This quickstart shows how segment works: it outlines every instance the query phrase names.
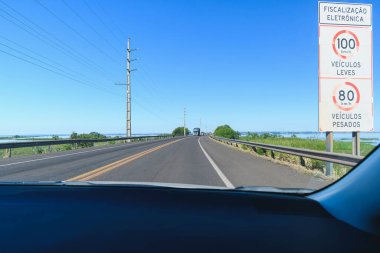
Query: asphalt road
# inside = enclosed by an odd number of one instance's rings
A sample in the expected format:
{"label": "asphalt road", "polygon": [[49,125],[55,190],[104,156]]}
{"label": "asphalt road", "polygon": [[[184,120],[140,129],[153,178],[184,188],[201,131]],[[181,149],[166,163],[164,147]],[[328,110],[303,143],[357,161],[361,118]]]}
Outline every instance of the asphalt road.
{"label": "asphalt road", "polygon": [[301,173],[287,166],[274,163],[228,147],[206,137],[189,137],[132,143],[62,152],[58,153],[6,159],[0,160],[0,181],[6,182],[13,181],[118,181],[180,183],[228,187],[247,186],[267,186],[317,189],[330,183],[319,178]]}

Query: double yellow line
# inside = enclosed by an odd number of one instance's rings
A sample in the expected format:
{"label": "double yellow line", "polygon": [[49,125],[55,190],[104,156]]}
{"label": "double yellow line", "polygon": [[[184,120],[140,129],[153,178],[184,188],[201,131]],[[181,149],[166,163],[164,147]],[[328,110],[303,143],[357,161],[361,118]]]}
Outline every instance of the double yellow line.
{"label": "double yellow line", "polygon": [[74,177],[67,180],[65,181],[87,181],[101,175],[114,169],[118,167],[133,161],[142,157],[148,154],[158,150],[166,146],[170,145],[179,141],[183,139],[179,139],[179,140],[172,141],[158,146],[139,153],[133,155],[122,159],[112,163],[93,170]]}

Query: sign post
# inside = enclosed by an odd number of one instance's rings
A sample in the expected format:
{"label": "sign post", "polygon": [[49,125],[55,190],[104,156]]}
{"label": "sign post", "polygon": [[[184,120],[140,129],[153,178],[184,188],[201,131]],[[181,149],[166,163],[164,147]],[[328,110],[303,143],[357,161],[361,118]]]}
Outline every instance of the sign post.
{"label": "sign post", "polygon": [[[333,132],[326,132],[326,151],[329,152],[333,152]],[[333,164],[329,162],[326,162],[326,173],[325,171],[326,176],[332,176],[333,174]]]}
{"label": "sign post", "polygon": [[359,132],[368,131],[373,131],[373,115],[374,113],[373,104],[372,37],[372,5],[368,4],[355,4],[324,2],[319,2],[319,132],[353,132],[353,140],[356,144],[352,146],[356,156],[360,153],[360,147]]}
{"label": "sign post", "polygon": [[360,156],[360,132],[352,132],[352,154],[356,156]]}

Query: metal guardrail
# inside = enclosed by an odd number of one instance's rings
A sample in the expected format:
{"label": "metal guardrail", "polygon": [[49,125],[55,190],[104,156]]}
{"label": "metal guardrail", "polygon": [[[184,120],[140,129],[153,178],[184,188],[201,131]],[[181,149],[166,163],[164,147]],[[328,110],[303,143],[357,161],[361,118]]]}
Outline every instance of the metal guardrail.
{"label": "metal guardrail", "polygon": [[251,147],[259,148],[288,154],[303,157],[334,163],[349,166],[354,166],[364,158],[361,156],[355,156],[347,154],[319,151],[297,148],[289,147],[273,145],[261,143],[252,142],[244,141],[233,139],[221,138],[223,137],[209,136],[212,138],[219,141],[237,144],[245,145]]}
{"label": "metal guardrail", "polygon": [[7,153],[3,157],[7,158],[11,157],[11,149],[17,148],[28,147],[48,146],[64,144],[74,144],[93,143],[104,142],[115,141],[140,140],[147,139],[145,140],[152,139],[161,139],[165,138],[172,137],[171,135],[156,135],[154,136],[144,136],[128,137],[114,138],[92,139],[75,139],[53,140],[49,140],[27,141],[14,142],[4,143],[0,143],[0,150],[5,149]]}

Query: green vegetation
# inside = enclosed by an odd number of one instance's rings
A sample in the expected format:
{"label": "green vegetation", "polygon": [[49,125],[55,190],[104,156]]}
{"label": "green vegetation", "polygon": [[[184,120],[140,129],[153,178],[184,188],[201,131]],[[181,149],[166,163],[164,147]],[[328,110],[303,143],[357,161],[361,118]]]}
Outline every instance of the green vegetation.
{"label": "green vegetation", "polygon": [[[241,137],[239,139],[247,141],[283,146],[307,149],[326,151],[325,141],[316,139],[305,139],[297,138],[294,134],[290,137],[282,137],[284,136],[268,133],[259,134],[257,133],[248,133],[247,136]],[[269,150],[265,150],[259,148],[255,149],[258,154],[268,156],[278,160],[285,161],[290,163],[302,165],[308,169],[317,170],[323,172],[325,168],[325,162],[317,160],[306,158],[302,158],[295,156],[277,152],[270,152]],[[352,154],[352,143],[343,141],[334,141],[334,152],[341,153]],[[334,165],[335,176],[339,177],[343,175],[350,169],[349,167],[336,164]],[[370,144],[362,142],[361,145],[361,155],[364,156],[370,152],[376,147]]]}
{"label": "green vegetation", "polygon": [[[291,137],[283,137],[279,135],[267,133],[260,134],[248,132],[247,136],[240,137],[240,139],[248,141],[257,142],[276,145],[291,147],[308,149],[324,151],[326,150],[325,141],[316,139],[307,139],[297,138],[295,135]],[[352,143],[344,141],[334,141],[334,152],[341,153],[352,154]],[[376,146],[366,143],[361,142],[361,155],[364,156],[368,154]]]}
{"label": "green vegetation", "polygon": [[[75,132],[74,132],[70,135],[70,139],[102,139],[107,138],[106,136],[101,134],[97,132],[92,132],[88,134],[78,134]],[[94,143],[90,143],[92,142],[88,143],[80,143],[79,142],[78,147],[84,148],[85,147],[93,147],[94,145]]]}
{"label": "green vegetation", "polygon": [[[113,140],[111,141],[100,142],[92,143],[66,144],[53,145],[49,146],[26,147],[20,148],[15,148],[11,150],[11,157],[26,156],[40,154],[57,152],[71,150],[81,148],[97,146],[101,146],[120,143],[122,143],[125,141],[119,141]],[[88,134],[78,134],[74,132],[70,135],[70,139],[102,139],[107,138],[106,136],[96,132],[92,132]],[[41,138],[37,140],[57,140],[61,139],[57,136],[52,136],[52,138]],[[2,154],[5,156],[7,150],[0,150],[0,159],[3,157]],[[114,138],[119,138],[118,136]],[[33,139],[36,140],[38,139]]]}
{"label": "green vegetation", "polygon": [[216,136],[232,139],[238,139],[240,134],[236,131],[235,131],[228,125],[221,125],[223,126],[219,126],[215,129],[214,134]]}
{"label": "green vegetation", "polygon": [[[174,129],[172,133],[173,136],[183,136],[184,132],[184,127],[178,127]],[[189,135],[190,133],[190,131],[187,127],[186,129],[186,135]]]}

